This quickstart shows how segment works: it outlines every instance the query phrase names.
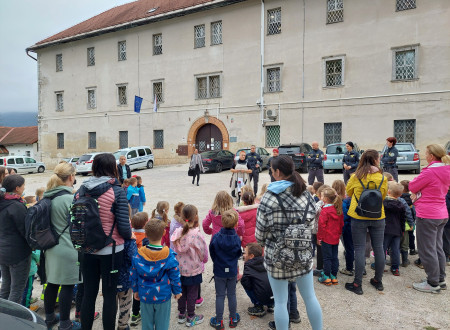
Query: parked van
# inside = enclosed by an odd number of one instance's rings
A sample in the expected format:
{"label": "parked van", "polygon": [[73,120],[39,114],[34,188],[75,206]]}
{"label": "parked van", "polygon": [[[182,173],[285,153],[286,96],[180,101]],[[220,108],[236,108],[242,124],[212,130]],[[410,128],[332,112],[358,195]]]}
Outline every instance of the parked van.
{"label": "parked van", "polygon": [[121,149],[115,152],[114,155],[116,159],[117,164],[119,164],[119,160],[120,156],[125,156],[127,160],[127,164],[130,166],[130,170],[134,170],[140,168],[145,168],[145,167],[149,169],[153,168],[154,160],[154,156],[149,146],[136,146],[138,147],[133,147]]}
{"label": "parked van", "polygon": [[34,159],[30,157],[24,156],[8,156],[0,158],[0,166],[2,166],[10,168],[14,168],[18,174],[29,173],[36,173],[34,172],[43,173],[45,170],[45,164],[41,162],[38,162]]}
{"label": "parked van", "polygon": [[93,153],[88,153],[81,156],[76,163],[76,167],[75,165],[77,175],[78,174],[81,174],[85,176],[92,172],[92,165],[94,157],[99,154],[101,154],[104,152],[91,152]]}

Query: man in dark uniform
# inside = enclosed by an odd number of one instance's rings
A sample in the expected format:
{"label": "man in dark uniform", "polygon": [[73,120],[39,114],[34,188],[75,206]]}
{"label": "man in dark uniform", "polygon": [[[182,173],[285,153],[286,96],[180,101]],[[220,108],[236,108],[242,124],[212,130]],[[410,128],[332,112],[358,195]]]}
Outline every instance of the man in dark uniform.
{"label": "man in dark uniform", "polygon": [[120,183],[123,184],[123,182],[126,178],[127,179],[131,178],[131,171],[129,165],[126,164],[127,160],[125,156],[123,154],[119,159],[119,163],[117,166],[117,167],[119,178]]}
{"label": "man in dark uniform", "polygon": [[319,142],[315,141],[311,143],[312,149],[308,155],[307,158],[309,176],[308,177],[308,184],[311,185],[314,183],[315,178],[317,178],[317,181],[324,183],[323,168],[323,157],[324,153],[319,149]]}
{"label": "man in dark uniform", "polygon": [[344,183],[346,184],[350,177],[356,170],[358,166],[360,157],[358,152],[354,151],[354,144],[350,141],[346,143],[346,147],[347,151],[344,154],[342,162],[343,162],[343,175]]}
{"label": "man in dark uniform", "polygon": [[398,174],[397,163],[398,151],[396,147],[395,146],[398,140],[394,137],[390,137],[386,139],[386,146],[387,146],[382,156],[383,170],[385,172],[391,173],[393,177],[396,182],[398,182]]}
{"label": "man in dark uniform", "polygon": [[262,160],[260,156],[256,151],[256,146],[252,144],[251,148],[251,152],[246,154],[246,160],[250,169],[253,171],[249,175],[250,177],[250,181],[254,180],[253,181],[254,185],[254,193],[256,197],[258,189],[259,172],[259,168],[262,163]]}

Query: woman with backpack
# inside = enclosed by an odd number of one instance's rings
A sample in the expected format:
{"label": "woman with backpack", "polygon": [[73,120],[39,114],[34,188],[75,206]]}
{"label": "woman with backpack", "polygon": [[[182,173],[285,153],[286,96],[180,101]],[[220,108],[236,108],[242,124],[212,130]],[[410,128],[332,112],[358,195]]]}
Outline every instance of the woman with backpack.
{"label": "woman with backpack", "polygon": [[[52,198],[51,205],[51,223],[59,238],[59,243],[53,247],[45,251],[45,265],[47,281],[44,298],[44,303],[47,327],[51,327],[59,322],[59,329],[81,329],[80,322],[70,321],[70,311],[72,303],[74,285],[80,283],[79,275],[78,254],[72,243],[69,228],[68,218],[70,206],[73,200],[73,187],[76,181],[75,176],[75,168],[69,163],[59,163],[55,168],[54,172],[47,184],[47,189],[44,194],[44,198]],[[59,295],[59,316],[55,314],[55,306],[58,295],[58,290],[61,285],[61,289]]]}
{"label": "woman with backpack", "polygon": [[383,175],[380,166],[380,157],[377,150],[369,149],[363,153],[356,171],[350,178],[347,184],[346,189],[347,195],[352,198],[347,215],[351,218],[351,224],[352,238],[354,246],[355,260],[355,277],[353,282],[344,284],[346,289],[359,295],[363,294],[362,287],[362,279],[365,266],[365,249],[367,232],[369,232],[375,257],[375,276],[370,281],[371,286],[372,285],[379,291],[383,291],[382,279],[385,263],[385,258],[383,250],[385,219],[383,201],[387,193],[387,180]]}
{"label": "woman with backpack", "polygon": [[[129,216],[128,202],[124,191],[119,184],[115,157],[111,154],[103,153],[95,156],[92,167],[93,176],[84,182],[75,195],[72,212],[77,205],[82,208],[84,203],[93,205],[97,208],[95,213],[86,213],[86,220],[76,218],[76,214],[72,214],[72,241],[78,244],[82,243],[76,235],[75,226],[77,222],[85,228],[89,228],[94,224],[100,222],[102,227],[86,232],[86,244],[82,244],[83,259],[81,264],[84,284],[84,294],[81,312],[81,319],[82,329],[92,329],[95,312],[95,304],[99,289],[100,277],[102,281],[103,307],[103,330],[115,330],[117,307],[117,300],[116,295],[118,279],[118,271],[123,261],[124,240],[131,239],[131,230]],[[99,246],[97,242],[102,242],[103,246]],[[90,245],[97,243],[96,247]]]}
{"label": "woman with backpack", "polygon": [[20,304],[25,286],[27,281],[31,262],[31,250],[25,238],[25,219],[27,211],[25,202],[21,197],[25,188],[25,181],[23,177],[19,175],[9,175],[3,181],[0,190],[0,263],[2,278],[0,297]]}
{"label": "woman with backpack", "polygon": [[[272,174],[276,181],[270,184],[267,191],[264,195],[258,208],[255,237],[258,243],[265,247],[265,266],[274,295],[275,305],[274,318],[277,329],[287,330],[289,326],[289,314],[287,308],[289,282],[295,281],[298,287],[305,304],[309,320],[313,330],[322,329],[323,323],[321,307],[316,297],[314,289],[312,266],[312,256],[311,233],[315,216],[315,210],[312,197],[306,188],[306,183],[295,170],[292,158],[287,156],[279,156],[272,159],[271,165]],[[276,243],[280,237],[286,238],[290,228],[295,230],[300,229],[304,237],[295,236],[306,249],[293,251],[284,246],[281,250]],[[300,259],[290,260],[292,252],[298,255]]]}

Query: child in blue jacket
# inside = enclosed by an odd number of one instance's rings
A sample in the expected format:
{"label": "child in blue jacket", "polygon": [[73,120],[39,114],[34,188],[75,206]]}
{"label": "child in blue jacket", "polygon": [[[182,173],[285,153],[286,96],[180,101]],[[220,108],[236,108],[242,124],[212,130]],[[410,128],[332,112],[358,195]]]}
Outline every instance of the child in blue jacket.
{"label": "child in blue jacket", "polygon": [[142,184],[142,179],[140,176],[136,176],[137,182],[137,186],[139,190],[139,197],[140,201],[139,208],[139,212],[143,212],[143,207],[145,206],[146,202],[146,197],[144,189],[144,187]]}
{"label": "child in blue jacket", "polygon": [[209,249],[211,258],[213,262],[213,269],[215,282],[216,296],[216,316],[211,318],[210,325],[215,329],[220,330],[224,329],[223,318],[225,294],[227,294],[230,317],[229,327],[232,328],[236,327],[240,320],[239,314],[237,313],[236,284],[238,268],[238,260],[242,253],[241,248],[241,241],[234,228],[238,225],[238,215],[234,208],[223,213],[221,219],[223,228],[218,233],[212,237]]}
{"label": "child in blue jacket", "polygon": [[127,199],[129,204],[131,208],[131,217],[138,213],[140,204],[140,200],[139,189],[137,186],[137,178],[133,177],[129,179],[130,184],[128,188],[127,189]]}

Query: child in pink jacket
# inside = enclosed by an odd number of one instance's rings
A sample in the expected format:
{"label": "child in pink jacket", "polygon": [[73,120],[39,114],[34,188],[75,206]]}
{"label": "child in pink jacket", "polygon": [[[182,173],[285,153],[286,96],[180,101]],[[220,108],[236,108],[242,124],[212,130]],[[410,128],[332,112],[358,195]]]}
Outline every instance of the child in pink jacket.
{"label": "child in pink jacket", "polygon": [[178,301],[178,311],[179,309],[178,323],[182,324],[186,322],[188,327],[190,327],[203,322],[203,315],[195,314],[196,301],[198,297],[202,280],[202,274],[204,270],[204,265],[208,260],[208,248],[205,240],[198,227],[199,226],[198,209],[193,205],[185,205],[182,210],[182,218],[185,222],[183,228],[177,228],[170,238],[172,244],[177,255],[176,257],[179,263],[181,278],[182,292],[182,296]]}
{"label": "child in pink jacket", "polygon": [[254,198],[253,191],[245,192],[242,196],[242,201],[244,202],[244,206],[240,206],[237,210],[239,215],[243,219],[245,226],[245,232],[242,238],[241,243],[242,248],[246,248],[247,244],[256,242],[255,234],[256,226],[256,220],[258,204],[254,204]]}

